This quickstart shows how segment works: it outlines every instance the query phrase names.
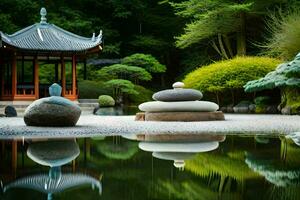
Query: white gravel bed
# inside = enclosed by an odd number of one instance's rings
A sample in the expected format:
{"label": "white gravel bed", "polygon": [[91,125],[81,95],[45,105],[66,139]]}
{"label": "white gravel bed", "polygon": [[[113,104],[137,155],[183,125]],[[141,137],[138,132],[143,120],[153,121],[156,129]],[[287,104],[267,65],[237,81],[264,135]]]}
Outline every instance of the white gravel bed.
{"label": "white gravel bed", "polygon": [[13,139],[32,138],[45,137],[49,138],[54,137],[88,137],[108,135],[137,134],[162,134],[169,133],[176,134],[181,133],[192,134],[202,134],[206,133],[217,134],[235,134],[246,135],[253,134],[274,135],[287,134],[300,131],[300,116],[268,115],[255,115],[225,114],[225,121],[214,121],[192,122],[152,122],[134,121],[134,116],[108,116],[82,115],[76,127],[29,127],[25,125],[22,117],[10,118],[0,118],[0,139]]}

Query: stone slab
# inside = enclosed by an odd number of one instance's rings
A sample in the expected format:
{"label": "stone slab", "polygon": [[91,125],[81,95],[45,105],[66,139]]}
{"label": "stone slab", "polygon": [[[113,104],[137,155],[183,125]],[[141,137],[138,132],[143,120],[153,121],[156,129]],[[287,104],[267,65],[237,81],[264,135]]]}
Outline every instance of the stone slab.
{"label": "stone slab", "polygon": [[145,113],[143,112],[139,112],[137,113],[136,113],[135,117],[135,121],[145,121]]}
{"label": "stone slab", "polygon": [[145,121],[181,121],[185,122],[194,121],[208,121],[221,120],[225,120],[223,112],[219,111],[215,111],[217,112],[154,112],[156,113],[146,112],[145,115]]}
{"label": "stone slab", "polygon": [[152,98],[157,101],[173,102],[174,101],[193,101],[200,100],[203,96],[201,92],[197,90],[193,89],[184,89],[178,88],[180,89],[171,89],[160,91],[156,93],[153,94]]}
{"label": "stone slab", "polygon": [[219,106],[215,103],[207,101],[188,101],[168,102],[157,101],[153,101],[151,102],[147,102],[139,105],[139,109],[142,111],[147,112],[213,112],[218,110]]}

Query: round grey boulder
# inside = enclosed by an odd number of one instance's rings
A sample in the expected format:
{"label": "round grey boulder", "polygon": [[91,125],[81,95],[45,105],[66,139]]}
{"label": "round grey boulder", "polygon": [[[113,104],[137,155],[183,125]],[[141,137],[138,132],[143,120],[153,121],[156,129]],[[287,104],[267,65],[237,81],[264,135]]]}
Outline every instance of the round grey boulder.
{"label": "round grey boulder", "polygon": [[178,101],[193,101],[200,100],[203,96],[201,92],[197,90],[193,89],[186,89],[180,88],[182,89],[170,89],[161,91],[154,94],[153,94],[152,98],[157,101],[163,101],[167,102]]}
{"label": "round grey boulder", "polygon": [[51,126],[55,127],[64,126],[75,126],[80,117],[81,111],[80,107],[69,100],[62,97],[52,96],[53,97],[43,98],[35,101],[25,110],[24,117],[25,124],[28,126]]}
{"label": "round grey boulder", "polygon": [[5,107],[5,116],[8,117],[17,117],[17,112],[15,108],[13,106],[9,105]]}

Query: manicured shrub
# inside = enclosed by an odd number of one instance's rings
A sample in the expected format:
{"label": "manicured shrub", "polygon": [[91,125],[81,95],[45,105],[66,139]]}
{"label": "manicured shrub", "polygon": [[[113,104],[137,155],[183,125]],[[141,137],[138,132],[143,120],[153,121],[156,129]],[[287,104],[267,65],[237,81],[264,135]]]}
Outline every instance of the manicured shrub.
{"label": "manicured shrub", "polygon": [[99,106],[102,107],[111,107],[115,105],[115,101],[111,96],[107,95],[100,95],[98,99]]}
{"label": "manicured shrub", "polygon": [[100,96],[98,95],[104,94],[111,95],[112,92],[104,86],[103,82],[100,82],[88,80],[83,80],[78,82],[79,98],[82,99],[96,99]]}
{"label": "manicured shrub", "polygon": [[139,94],[134,88],[135,86],[131,81],[122,79],[112,79],[112,80],[105,82],[105,87],[110,90],[112,91],[114,98],[118,101],[116,102],[121,102],[125,99],[123,99],[124,95],[128,95],[137,94],[135,95]]}
{"label": "manicured shrub", "polygon": [[114,77],[112,78],[124,79],[128,79],[132,81],[137,82],[138,80],[147,81],[151,80],[152,78],[151,74],[147,71],[144,69],[140,67],[133,66],[121,64],[115,64],[110,66],[104,67],[96,73],[103,75],[110,76]]}
{"label": "manicured shrub", "polygon": [[275,69],[280,62],[280,60],[272,58],[266,57],[238,57],[229,60],[221,61],[205,66],[201,67],[192,72],[187,75],[183,81],[187,88],[192,88],[197,89],[205,93],[214,93],[216,96],[218,104],[219,102],[219,95],[223,93],[224,94],[222,97],[230,96],[233,104],[235,100],[235,96],[240,96],[236,93],[243,93],[243,87],[248,81],[262,77],[269,72]]}

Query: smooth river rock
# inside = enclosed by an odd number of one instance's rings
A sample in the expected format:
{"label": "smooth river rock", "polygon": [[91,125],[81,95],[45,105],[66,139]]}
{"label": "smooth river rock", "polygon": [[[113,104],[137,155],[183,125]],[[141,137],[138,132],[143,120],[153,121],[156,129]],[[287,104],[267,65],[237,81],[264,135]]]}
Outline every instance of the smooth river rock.
{"label": "smooth river rock", "polygon": [[81,114],[81,110],[79,106],[75,104],[71,101],[62,97],[54,96],[51,97],[39,99],[35,101],[25,110],[24,119],[26,125],[31,126],[55,126],[53,127],[62,126],[75,126]]}
{"label": "smooth river rock", "polygon": [[153,152],[178,152],[193,153],[206,152],[214,150],[218,148],[219,146],[219,142],[215,141],[211,141],[213,142],[198,142],[200,143],[192,142],[140,142],[139,144],[139,148],[144,151]]}
{"label": "smooth river rock", "polygon": [[152,98],[157,101],[173,102],[174,101],[193,101],[200,100],[203,96],[201,92],[197,90],[193,89],[188,89],[179,88],[175,89],[170,89],[161,91],[154,94],[153,94]]}
{"label": "smooth river rock", "polygon": [[5,107],[5,113],[6,117],[17,117],[17,112],[15,108],[11,105],[9,105]]}
{"label": "smooth river rock", "polygon": [[176,82],[171,86],[175,89],[176,88],[182,88],[186,85],[182,82]]}
{"label": "smooth river rock", "polygon": [[139,105],[139,109],[142,111],[147,112],[212,112],[216,111],[220,108],[219,107],[216,103],[205,101],[188,101],[168,102],[157,101],[153,101],[151,102],[147,102]]}
{"label": "smooth river rock", "polygon": [[50,96],[61,96],[62,89],[60,85],[56,83],[52,84],[49,88],[49,92]]}
{"label": "smooth river rock", "polygon": [[146,112],[145,117],[145,121],[187,121],[185,122],[192,121],[210,121],[221,120],[225,120],[225,118],[223,112],[219,111],[215,111],[217,112]]}

